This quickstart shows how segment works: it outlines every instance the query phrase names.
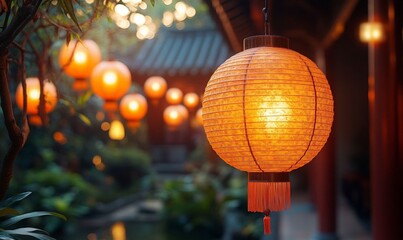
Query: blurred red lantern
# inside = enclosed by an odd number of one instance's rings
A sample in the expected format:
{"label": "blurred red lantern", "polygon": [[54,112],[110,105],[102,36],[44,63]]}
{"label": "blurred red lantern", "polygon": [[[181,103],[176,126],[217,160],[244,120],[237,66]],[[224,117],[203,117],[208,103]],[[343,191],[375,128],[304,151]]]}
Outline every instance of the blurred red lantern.
{"label": "blurred red lantern", "polygon": [[188,112],[186,108],[184,106],[180,105],[172,105],[174,106],[169,106],[164,110],[163,117],[165,122],[171,129],[175,129],[185,121],[188,117]]}
{"label": "blurred red lantern", "polygon": [[123,118],[127,120],[127,124],[129,128],[136,129],[140,124],[140,120],[144,118],[147,112],[147,102],[145,98],[141,94],[135,93],[133,94],[129,94],[123,97],[121,101],[120,102],[120,112]]}
{"label": "blurred red lantern", "polygon": [[165,79],[159,76],[152,76],[147,79],[144,84],[144,90],[147,97],[155,101],[156,101],[163,97],[166,92],[167,88],[167,84]]}
{"label": "blurred red lantern", "polygon": [[[40,103],[40,86],[39,79],[35,77],[31,77],[26,79],[27,104],[27,113],[29,116],[30,123],[36,125],[42,125],[42,122],[39,116],[38,117],[39,112],[38,108]],[[57,91],[55,85],[49,81],[45,80],[44,83],[44,87],[43,92],[45,100],[45,112],[48,113],[52,111],[56,106],[58,100],[57,97]],[[21,82],[17,87],[16,94],[15,96],[17,105],[20,109],[23,109],[23,90]]]}
{"label": "blurred red lantern", "polygon": [[169,104],[174,105],[179,104],[181,103],[183,98],[183,94],[181,90],[177,88],[171,88],[167,90],[166,95],[166,100]]}
{"label": "blurred red lantern", "polygon": [[95,67],[91,76],[91,87],[94,93],[105,101],[104,109],[108,111],[116,111],[118,106],[117,101],[119,99],[128,91],[131,85],[131,74],[129,70],[126,65],[121,62],[117,61],[103,61]]}
{"label": "blurred red lantern", "polygon": [[199,96],[195,93],[188,93],[184,95],[183,102],[186,107],[190,109],[194,109],[199,103]]}
{"label": "blurred red lantern", "polygon": [[63,45],[60,51],[59,56],[59,64],[63,71],[68,75],[74,78],[73,89],[78,91],[82,90],[86,90],[88,88],[88,84],[87,80],[91,75],[94,68],[101,60],[101,52],[99,47],[94,41],[90,40],[83,40],[81,41],[71,40],[68,45]]}

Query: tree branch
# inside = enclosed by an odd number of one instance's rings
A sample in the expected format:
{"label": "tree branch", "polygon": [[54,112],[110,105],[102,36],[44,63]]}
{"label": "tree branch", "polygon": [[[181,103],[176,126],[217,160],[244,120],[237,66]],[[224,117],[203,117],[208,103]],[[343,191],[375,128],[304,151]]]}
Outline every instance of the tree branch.
{"label": "tree branch", "polygon": [[23,29],[34,17],[39,7],[43,0],[26,0],[23,5],[19,8],[17,12],[14,16],[7,28],[0,32],[0,50],[5,49],[9,46],[16,37]]}
{"label": "tree branch", "polygon": [[21,128],[17,125],[14,114],[12,106],[12,102],[8,84],[8,79],[7,74],[8,64],[7,59],[8,55],[8,51],[4,49],[0,50],[0,91],[1,105],[3,112],[4,119],[8,134],[11,141],[11,145],[3,160],[0,173],[0,199],[3,199],[8,189],[11,180],[13,175],[13,166],[16,158],[18,154],[24,145],[29,134],[29,128],[28,124],[27,119],[23,120],[23,124]]}

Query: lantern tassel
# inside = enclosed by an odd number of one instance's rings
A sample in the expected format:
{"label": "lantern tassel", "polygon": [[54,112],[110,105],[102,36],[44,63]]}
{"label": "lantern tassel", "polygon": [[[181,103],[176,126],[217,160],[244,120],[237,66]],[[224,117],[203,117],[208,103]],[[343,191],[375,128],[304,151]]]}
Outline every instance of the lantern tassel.
{"label": "lantern tassel", "polygon": [[291,182],[287,181],[288,177],[288,173],[285,175],[281,175],[277,173],[249,173],[248,190],[248,211],[253,212],[265,212],[268,208],[272,211],[280,211],[289,208],[290,204],[290,183]]}
{"label": "lantern tassel", "polygon": [[271,221],[270,216],[266,215],[263,219],[264,230],[264,234],[266,235],[271,234],[271,230],[270,223]]}

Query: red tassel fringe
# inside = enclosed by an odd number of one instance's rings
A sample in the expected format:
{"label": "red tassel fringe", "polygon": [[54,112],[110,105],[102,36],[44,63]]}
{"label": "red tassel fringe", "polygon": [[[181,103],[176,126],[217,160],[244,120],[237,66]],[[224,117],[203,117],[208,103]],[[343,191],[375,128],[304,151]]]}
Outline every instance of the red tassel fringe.
{"label": "red tassel fringe", "polygon": [[286,209],[290,207],[290,182],[248,182],[248,211],[253,212],[265,212],[266,210],[275,211],[280,211]]}
{"label": "red tassel fringe", "polygon": [[269,216],[265,216],[263,219],[264,230],[264,234],[266,235],[271,234],[271,230],[270,223],[271,220]]}

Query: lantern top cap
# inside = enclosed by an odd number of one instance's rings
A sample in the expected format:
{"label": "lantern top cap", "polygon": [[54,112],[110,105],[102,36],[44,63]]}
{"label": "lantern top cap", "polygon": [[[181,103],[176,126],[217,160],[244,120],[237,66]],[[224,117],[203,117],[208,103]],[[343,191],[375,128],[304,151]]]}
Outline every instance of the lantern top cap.
{"label": "lantern top cap", "polygon": [[274,47],[289,48],[289,39],[285,37],[281,36],[271,35],[257,35],[259,36],[254,36],[248,37],[244,39],[244,50],[252,48],[261,47]]}

